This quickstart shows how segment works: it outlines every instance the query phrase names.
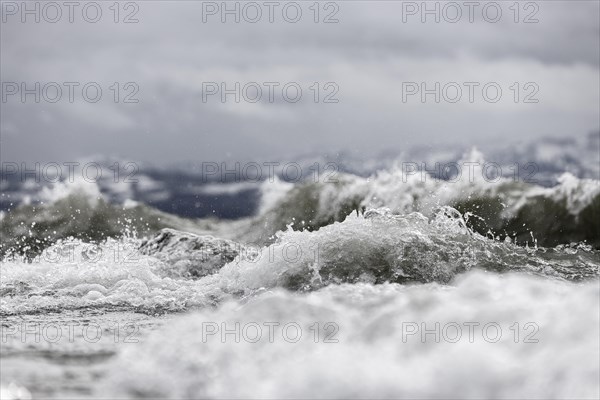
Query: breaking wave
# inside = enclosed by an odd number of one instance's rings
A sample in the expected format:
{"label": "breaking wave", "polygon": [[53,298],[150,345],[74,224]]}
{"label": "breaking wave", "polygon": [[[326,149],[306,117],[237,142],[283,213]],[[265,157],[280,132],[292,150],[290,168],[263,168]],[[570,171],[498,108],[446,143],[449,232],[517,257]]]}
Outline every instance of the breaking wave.
{"label": "breaking wave", "polygon": [[149,242],[132,237],[107,240],[100,245],[94,245],[78,240],[62,241],[50,247],[34,260],[13,258],[4,260],[0,287],[3,295],[0,310],[6,315],[88,307],[115,309],[130,309],[147,313],[161,313],[216,305],[229,298],[244,298],[268,289],[279,288],[302,292],[316,290],[332,284],[359,283],[373,284],[430,282],[449,283],[459,274],[475,269],[499,272],[520,271],[562,280],[579,281],[597,278],[599,271],[600,253],[587,245],[565,246],[549,249],[518,246],[508,240],[501,241],[483,236],[469,229],[461,214],[455,209],[443,206],[430,219],[417,212],[406,215],[396,215],[385,209],[370,210],[363,216],[350,215],[344,222],[331,224],[316,231],[295,231],[291,228],[277,234],[275,242],[265,247],[248,246],[231,241],[169,230],[164,230]]}
{"label": "breaking wave", "polygon": [[476,163],[478,167],[474,167],[469,174],[464,173],[452,182],[433,178],[427,173],[410,173],[398,165],[395,169],[380,171],[370,177],[364,178],[352,175],[341,175],[335,183],[311,182],[289,188],[276,204],[264,213],[258,220],[267,228],[258,235],[254,229],[247,236],[255,241],[268,241],[275,232],[283,230],[292,222],[294,229],[316,230],[335,221],[343,221],[350,213],[365,209],[385,207],[400,215],[417,211],[429,217],[439,207],[452,206],[465,215],[467,225],[478,233],[501,239],[509,238],[513,241],[523,245],[534,242],[545,247],[581,242],[600,248],[600,181],[589,179],[580,179],[568,173],[561,175],[556,186],[548,188],[508,178],[497,177],[492,181],[486,178],[482,167],[485,163],[482,155],[475,150],[463,157],[462,163]]}
{"label": "breaking wave", "polygon": [[[56,397],[83,394],[72,388],[80,384],[87,395],[146,398],[244,398],[300,398],[304,397],[385,398],[522,398],[598,398],[600,235],[600,181],[588,173],[577,176],[567,172],[557,176],[554,185],[547,186],[502,176],[484,178],[484,157],[472,150],[460,160],[476,167],[469,172],[445,180],[399,163],[368,174],[341,172],[331,181],[287,182],[283,179],[223,187],[215,181],[201,190],[204,196],[234,195],[243,202],[254,189],[261,202],[254,215],[232,220],[175,216],[137,199],[126,198],[116,202],[96,184],[76,182],[41,189],[37,201],[25,201],[0,213],[1,235],[0,313],[13,338],[2,350],[10,378],[28,375],[25,386],[8,382],[3,367],[2,396],[53,396],[40,380],[58,379]],[[147,325],[140,344],[118,349],[108,336],[99,346],[19,343],[19,322],[30,320],[66,325],[75,322],[87,327],[91,317],[130,325],[138,320]],[[219,335],[237,325],[263,329],[258,340],[231,341]],[[265,327],[275,321],[282,326],[290,324],[304,332],[297,340],[282,340],[280,329],[272,342]],[[83,357],[89,368],[78,367],[75,382],[61,363],[62,358]],[[47,356],[55,369],[48,372],[32,367],[21,373],[18,365]],[[154,199],[171,200],[157,180],[143,183]],[[482,329],[489,323],[501,329],[501,335],[492,341]],[[448,327],[455,330],[461,328],[461,341],[448,340]],[[480,326],[472,342],[468,325],[475,320]],[[421,334],[428,332],[443,340],[424,340]],[[211,341],[207,341],[207,326],[211,326]]]}

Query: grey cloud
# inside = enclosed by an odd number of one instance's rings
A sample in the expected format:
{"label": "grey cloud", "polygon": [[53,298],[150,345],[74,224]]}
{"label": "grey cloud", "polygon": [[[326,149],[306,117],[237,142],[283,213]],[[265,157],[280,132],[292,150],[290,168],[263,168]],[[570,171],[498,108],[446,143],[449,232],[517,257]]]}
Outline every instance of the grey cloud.
{"label": "grey cloud", "polygon": [[[22,104],[12,101],[2,104],[2,147],[0,151],[3,160],[73,159],[90,154],[118,154],[136,159],[167,163],[183,159],[206,159],[267,157],[271,154],[338,151],[376,152],[422,143],[460,141],[476,145],[547,135],[579,135],[598,129],[598,93],[599,49],[598,2],[539,2],[539,24],[514,24],[507,16],[498,23],[422,24],[415,20],[402,24],[399,2],[340,2],[339,24],[314,24],[309,18],[297,23],[222,24],[215,20],[202,24],[200,5],[189,2],[140,2],[139,24],[124,25],[105,20],[97,24],[23,24],[10,21],[2,25],[2,82],[97,81],[106,89],[114,81],[139,83],[139,104],[103,103]],[[540,103],[535,106],[402,104],[399,91],[402,80],[482,79],[493,75],[507,82],[516,77],[540,82]],[[271,104],[263,98],[258,104],[202,103],[202,81],[266,81],[301,82],[306,100],[313,94],[307,89],[313,81],[338,83],[340,104],[286,103],[279,98]]]}

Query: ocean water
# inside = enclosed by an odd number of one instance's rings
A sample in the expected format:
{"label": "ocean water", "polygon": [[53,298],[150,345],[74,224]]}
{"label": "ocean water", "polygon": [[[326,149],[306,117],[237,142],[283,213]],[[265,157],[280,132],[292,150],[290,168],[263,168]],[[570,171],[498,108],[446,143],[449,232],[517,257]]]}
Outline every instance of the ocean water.
{"label": "ocean water", "polygon": [[[600,394],[600,181],[593,162],[564,165],[559,171],[545,169],[543,182],[527,181],[520,176],[484,177],[485,155],[469,148],[457,161],[476,165],[472,173],[446,179],[410,170],[398,160],[367,171],[341,168],[332,180],[287,181],[282,177],[255,183],[214,182],[200,187],[203,194],[227,195],[250,208],[234,218],[196,218],[159,209],[151,200],[174,195],[154,177],[153,186],[143,174],[150,195],[140,196],[139,182],[117,196],[102,183],[64,182],[36,190],[8,185],[10,196],[1,215],[2,259],[0,279],[2,398],[427,398],[598,398]],[[572,149],[566,148],[562,159],[567,160]],[[548,148],[537,150],[542,159]]]}

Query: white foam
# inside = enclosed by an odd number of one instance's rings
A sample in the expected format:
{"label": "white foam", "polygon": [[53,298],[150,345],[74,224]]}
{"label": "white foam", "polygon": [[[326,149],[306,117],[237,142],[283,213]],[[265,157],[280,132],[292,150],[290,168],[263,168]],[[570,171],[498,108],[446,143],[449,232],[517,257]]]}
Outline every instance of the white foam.
{"label": "white foam", "polygon": [[[128,348],[115,363],[103,391],[110,389],[117,397],[130,395],[167,398],[527,398],[599,398],[599,309],[600,291],[596,282],[581,285],[534,278],[523,275],[502,275],[474,272],[464,276],[451,287],[432,284],[413,286],[363,284],[334,286],[306,295],[278,291],[266,293],[246,303],[228,303],[213,311],[208,310],[179,318],[139,348]],[[431,333],[422,340],[421,333],[403,338],[403,327],[412,322],[433,330],[437,321],[441,327],[455,323],[462,326],[462,336],[455,344],[446,339],[457,335],[443,333],[439,344]],[[223,338],[221,329],[226,328],[234,332],[236,321],[243,328],[255,323],[263,327],[260,339],[252,344],[245,337],[257,337],[253,330],[236,343],[231,333]],[[304,333],[296,344],[283,338],[282,326],[288,323],[297,323]],[[335,323],[340,329],[334,336],[338,343],[324,343],[323,338],[333,330],[323,328],[327,322]],[[489,323],[497,324],[503,330],[496,343],[490,343],[498,337],[493,329],[489,329],[484,337],[483,326]],[[280,323],[270,342],[264,322]],[[479,322],[471,343],[465,323]],[[207,322],[220,329],[216,335],[206,336]],[[319,322],[320,338],[315,344],[314,325]],[[519,337],[515,344],[514,323],[519,323]],[[538,326],[538,331],[527,339],[538,343],[524,343],[526,337]],[[287,337],[296,338],[294,331]]]}
{"label": "white foam", "polygon": [[62,199],[64,199],[72,195],[80,195],[85,197],[93,207],[99,199],[103,198],[99,188],[96,183],[82,178],[76,178],[71,181],[63,181],[52,184],[48,186],[44,186],[40,192],[39,197],[42,202],[52,204]]}

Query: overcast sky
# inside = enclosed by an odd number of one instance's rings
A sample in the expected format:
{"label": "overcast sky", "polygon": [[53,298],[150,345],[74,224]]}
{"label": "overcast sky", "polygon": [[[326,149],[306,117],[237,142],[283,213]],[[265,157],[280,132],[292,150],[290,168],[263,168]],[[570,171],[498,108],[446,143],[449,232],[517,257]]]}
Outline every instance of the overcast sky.
{"label": "overcast sky", "polygon": [[[595,1],[551,1],[521,2],[517,13],[512,1],[481,2],[471,10],[460,1],[449,6],[440,2],[440,22],[431,14],[421,15],[421,2],[367,1],[320,2],[316,16],[314,2],[276,2],[270,23],[269,7],[258,1],[263,16],[253,24],[257,8],[240,3],[240,23],[234,21],[235,15],[221,15],[221,2],[165,1],[140,1],[121,4],[116,24],[113,1],[99,1],[102,15],[96,24],[84,20],[83,2],[73,9],[73,23],[69,21],[69,9],[59,0],[62,16],[58,17],[54,6],[40,6],[40,23],[34,22],[34,14],[22,16],[20,2],[2,2],[1,47],[2,101],[0,155],[3,161],[70,161],[98,153],[163,164],[184,160],[260,159],[311,152],[330,154],[343,150],[367,154],[417,145],[456,143],[486,147],[549,136],[581,136],[600,128],[600,53],[599,3]],[[224,83],[229,90],[255,81],[262,88],[262,98],[250,103],[258,95],[251,84],[238,104],[230,93],[223,102],[209,82]],[[430,90],[440,83],[440,103],[430,93],[422,103],[420,93],[410,94],[424,82]],[[88,87],[89,102],[82,96],[83,85],[94,81],[102,90],[102,98],[94,104],[95,87]],[[35,94],[27,94],[22,103],[22,83],[32,90],[40,82],[40,103],[35,103]],[[288,82],[302,88],[302,98],[294,104],[295,86],[288,86],[288,101],[281,91]],[[88,5],[84,17],[93,21],[97,9]],[[58,82],[63,96],[55,102],[56,88],[47,82]],[[66,82],[76,82],[71,103]],[[265,82],[274,82],[272,100]],[[129,93],[137,103],[122,102]],[[298,7],[303,14],[292,24]],[[495,91],[497,86],[503,91],[498,101]],[[122,23],[129,16],[138,23]],[[463,94],[454,104],[457,95],[457,85]],[[487,84],[487,101],[481,89]],[[339,102],[325,104],[325,97]],[[427,2],[432,10],[437,2]],[[499,3],[502,16],[496,16]]]}

